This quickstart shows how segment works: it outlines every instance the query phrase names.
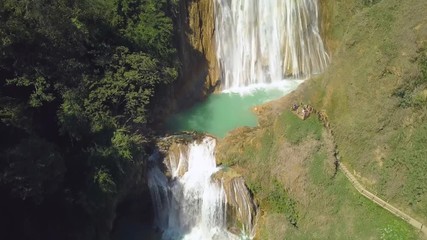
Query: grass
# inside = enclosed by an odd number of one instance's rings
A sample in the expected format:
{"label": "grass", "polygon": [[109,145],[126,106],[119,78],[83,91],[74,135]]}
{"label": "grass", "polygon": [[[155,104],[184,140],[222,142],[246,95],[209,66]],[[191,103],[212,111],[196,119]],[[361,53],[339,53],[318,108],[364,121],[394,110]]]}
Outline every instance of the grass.
{"label": "grass", "polygon": [[[360,175],[359,179],[367,188],[424,223],[427,223],[427,180],[425,174],[427,170],[426,154],[427,94],[427,64],[426,45],[427,33],[426,29],[427,21],[423,15],[427,10],[426,1],[416,0],[401,1],[397,0],[383,0],[370,4],[366,1],[361,4],[351,0],[346,6],[341,0],[335,3],[335,16],[331,21],[328,34],[337,43],[333,56],[331,65],[325,74],[311,81],[296,94],[303,101],[309,102],[319,110],[324,110],[329,118],[342,159],[349,167]],[[345,13],[345,19],[341,13]]]}
{"label": "grass", "polygon": [[366,6],[371,6],[379,2],[380,1],[382,0],[362,0],[362,3]]}
{"label": "grass", "polygon": [[260,172],[261,169],[273,169],[276,164],[280,164],[282,160],[277,157],[282,148],[282,144],[285,138],[287,142],[294,144],[300,143],[306,139],[313,138],[320,140],[322,131],[322,123],[315,117],[311,117],[303,121],[289,111],[285,111],[271,128],[263,128],[254,136],[248,137],[255,141],[247,141],[243,139],[239,139],[242,143],[241,145],[233,144],[222,145],[218,146],[218,152],[224,153],[219,155],[223,164],[229,166],[243,166],[248,172],[244,174],[246,182],[249,188],[256,196],[260,204],[263,209],[272,213],[282,214],[292,226],[297,226],[298,220],[297,202],[288,194],[287,188],[277,178],[275,174],[270,174],[266,172]]}
{"label": "grass", "polygon": [[297,144],[308,137],[312,137],[317,140],[320,140],[322,131],[322,123],[315,117],[311,117],[303,121],[290,111],[286,111],[279,117],[279,121],[284,125],[284,133],[287,140],[293,144]]}
{"label": "grass", "polygon": [[410,77],[393,92],[393,96],[399,97],[399,106],[404,108],[413,107],[420,109],[427,107],[427,50],[421,49],[418,57],[416,61],[418,64],[420,71],[419,75]]}
{"label": "grass", "polygon": [[309,182],[307,191],[311,198],[310,203],[303,208],[298,209],[303,217],[299,220],[298,229],[294,228],[289,228],[284,237],[274,236],[268,233],[271,231],[267,228],[263,229],[263,239],[356,239],[400,239],[410,240],[419,238],[415,230],[409,225],[378,206],[359,194],[351,185],[342,173],[338,172],[337,176],[333,179],[325,170],[325,163],[328,160],[323,148],[319,153],[314,155],[308,166],[309,170]]}
{"label": "grass", "polygon": [[[233,156],[232,167],[241,171],[249,188],[254,194],[263,212],[257,235],[259,239],[381,239],[418,239],[416,232],[412,227],[362,196],[356,191],[340,171],[334,178],[330,153],[324,142],[324,130],[321,122],[313,116],[303,122],[289,111],[285,111],[269,126],[259,128],[248,133],[234,136],[244,143],[239,148],[232,144],[220,142],[218,149],[223,154],[219,154],[221,159]],[[301,173],[294,179],[301,182],[295,185],[283,179],[298,169]],[[284,148],[297,149],[294,157],[283,157]],[[307,157],[299,158],[301,151],[310,151]],[[229,136],[225,141],[234,141],[233,136]],[[300,166],[296,166],[289,162],[297,162]]]}
{"label": "grass", "polygon": [[[330,49],[334,51],[331,65],[325,74],[304,84],[293,95],[293,100],[306,102],[326,112],[332,128],[341,158],[351,169],[357,172],[363,185],[382,198],[421,221],[427,224],[427,164],[426,160],[427,112],[427,91],[423,76],[427,63],[423,58],[423,49],[427,37],[425,13],[427,9],[426,1],[419,0],[392,0],[384,1],[339,0],[325,1],[324,6],[335,10],[328,16],[331,21],[326,30]],[[420,239],[415,230],[409,225],[360,195],[340,172],[333,178],[331,174],[331,152],[323,137],[321,123],[314,118],[302,121],[289,112],[285,112],[257,129],[226,138],[219,148],[220,158],[241,172],[264,212],[257,237],[264,239]],[[287,196],[295,202],[295,208],[298,213],[298,229],[292,226],[285,214],[268,204],[269,198],[285,203],[280,197],[270,197],[275,195],[273,186],[276,179],[282,186]],[[395,94],[398,89],[403,89],[403,94]]]}
{"label": "grass", "polygon": [[321,185],[329,183],[332,183],[331,177],[329,175],[325,174],[325,166],[324,162],[327,157],[326,153],[323,151],[321,151],[316,153],[313,157],[313,161],[309,168],[309,173],[310,179],[313,184],[321,186]]}
{"label": "grass", "polygon": [[286,216],[286,219],[295,227],[297,227],[298,221],[298,213],[296,205],[296,201],[291,198],[283,185],[275,179],[273,181],[273,186],[267,198],[267,203],[268,207],[267,209],[274,213],[278,213]]}
{"label": "grass", "polygon": [[[405,199],[405,205],[410,207],[420,217],[427,216],[427,204],[425,200],[427,197],[427,174],[427,146],[427,122],[425,122],[420,124],[413,129],[402,129],[395,134],[391,140],[390,146],[395,149],[386,163],[385,166],[386,169],[398,169],[405,177],[402,189],[397,195],[400,199]],[[387,185],[391,178],[392,173],[389,173],[382,178],[383,188],[387,189]]]}

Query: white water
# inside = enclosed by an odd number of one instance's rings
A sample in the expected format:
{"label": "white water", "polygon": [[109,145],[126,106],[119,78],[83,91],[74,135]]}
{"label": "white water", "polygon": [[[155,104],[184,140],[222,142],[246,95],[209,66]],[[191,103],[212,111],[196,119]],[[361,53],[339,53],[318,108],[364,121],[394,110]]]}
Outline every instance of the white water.
{"label": "white water", "polygon": [[[243,93],[242,89],[250,92],[259,87],[264,88],[267,84],[275,88],[284,83],[283,79],[294,80],[307,78],[314,74],[321,73],[327,65],[328,59],[319,31],[319,9],[317,0],[214,0],[215,4],[215,14],[217,55],[221,69],[223,82],[222,87],[224,91]],[[186,152],[180,152],[179,159],[170,159],[167,165],[172,179],[167,178],[155,163],[148,172],[148,182],[156,216],[156,225],[162,232],[162,239],[169,240],[185,239],[192,240],[223,240],[240,238],[226,230],[226,209],[227,199],[222,183],[212,180],[212,175],[218,171],[215,162],[214,154],[215,142],[213,138],[207,137],[200,143],[191,143]],[[256,220],[252,219],[252,211],[249,194],[241,190],[245,189],[244,182],[233,182],[228,195],[230,204],[237,206],[238,217],[245,220],[242,232],[251,238],[254,236]]]}
{"label": "white water", "polygon": [[328,57],[321,37],[319,33],[319,9],[317,0],[215,0],[215,15],[217,55],[222,74],[222,90],[237,91],[243,87],[267,84],[280,81],[284,79],[304,79],[313,74],[322,72],[328,63]]}
{"label": "white water", "polygon": [[[216,140],[210,137],[205,137],[200,143],[194,142],[189,145],[187,152],[181,152],[179,161],[171,160],[169,165],[172,178],[170,181],[155,164],[149,171],[148,176],[148,183],[153,202],[155,208],[156,226],[163,231],[162,239],[168,240],[185,239],[197,240],[210,239],[215,240],[238,239],[238,237],[230,233],[226,229],[226,199],[224,191],[221,184],[212,180],[212,175],[219,170],[216,166],[214,151]],[[188,166],[187,171],[180,177],[179,172],[183,170],[183,166]]]}

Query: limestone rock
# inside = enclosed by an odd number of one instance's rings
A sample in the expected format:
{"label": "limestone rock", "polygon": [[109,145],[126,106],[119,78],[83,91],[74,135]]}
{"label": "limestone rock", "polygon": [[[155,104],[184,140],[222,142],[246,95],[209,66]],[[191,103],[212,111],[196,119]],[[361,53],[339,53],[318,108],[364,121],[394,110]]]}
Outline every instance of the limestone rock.
{"label": "limestone rock", "polygon": [[183,65],[179,87],[177,93],[189,95],[180,97],[189,97],[195,100],[199,100],[204,98],[210,93],[214,91],[219,85],[219,69],[216,56],[215,41],[215,35],[214,2],[211,0],[181,0],[179,5],[178,22],[179,54]]}
{"label": "limestone rock", "polygon": [[240,234],[241,229],[252,238],[255,234],[255,226],[257,221],[257,217],[258,209],[257,205],[246,185],[242,176],[241,176],[231,169],[221,170],[214,176],[217,180],[222,182],[223,188],[226,196],[227,202],[227,222],[229,230],[230,231],[236,234]]}

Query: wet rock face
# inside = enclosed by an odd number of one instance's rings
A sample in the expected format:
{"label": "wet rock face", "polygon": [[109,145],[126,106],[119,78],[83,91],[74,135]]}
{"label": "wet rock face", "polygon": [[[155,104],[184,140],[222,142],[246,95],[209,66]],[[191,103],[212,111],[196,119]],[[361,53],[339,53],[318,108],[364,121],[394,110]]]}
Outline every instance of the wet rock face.
{"label": "wet rock face", "polygon": [[177,22],[179,47],[179,54],[182,64],[182,70],[178,88],[176,92],[180,97],[196,100],[200,100],[204,98],[210,93],[214,91],[219,85],[219,72],[218,63],[216,58],[215,39],[214,2],[211,0],[181,0],[179,4],[179,10]]}
{"label": "wet rock face", "polygon": [[169,148],[168,154],[164,158],[163,162],[166,168],[165,171],[165,175],[169,177],[169,178],[182,177],[188,170],[188,161],[185,161],[189,158],[182,155],[186,155],[188,151],[188,146],[184,144],[175,142],[173,142]]}
{"label": "wet rock face", "polygon": [[[251,238],[255,236],[255,227],[257,219],[258,206],[253,198],[244,181],[243,177],[231,168],[222,168],[211,176],[212,181],[216,183],[220,186],[225,196],[224,205],[226,208],[226,223],[228,231],[236,235],[244,234]],[[163,157],[161,164],[162,170],[168,179],[177,179],[182,177],[189,169],[189,143],[200,140],[200,136],[183,134],[181,135],[172,136],[162,139],[160,150]],[[201,161],[204,159],[198,159]]]}
{"label": "wet rock face", "polygon": [[331,39],[331,22],[334,15],[334,2],[326,0],[321,0],[319,1],[320,5],[320,32],[321,36],[324,41],[326,49],[327,49],[328,53],[332,54],[336,47],[336,43]]}
{"label": "wet rock face", "polygon": [[229,231],[235,234],[241,234],[242,231],[251,238],[255,237],[256,225],[258,218],[258,207],[252,195],[248,189],[242,176],[232,169],[222,169],[213,176],[216,181],[221,182],[226,198],[227,226]]}
{"label": "wet rock face", "polygon": [[214,0],[178,0],[178,7],[173,13],[175,33],[175,42],[178,53],[180,65],[180,70],[178,79],[170,86],[160,90],[160,92],[152,102],[157,102],[159,107],[153,109],[154,114],[153,127],[160,130],[164,129],[164,120],[177,111],[191,107],[196,103],[205,100],[212,93],[220,89],[220,73],[219,66],[216,55],[215,38]]}
{"label": "wet rock face", "polygon": [[169,178],[174,178],[183,176],[188,170],[188,156],[189,144],[195,141],[199,141],[205,137],[205,134],[191,133],[187,132],[176,135],[172,135],[158,140],[157,146],[159,151],[159,157],[163,159],[160,167],[165,175]]}
{"label": "wet rock face", "polygon": [[[241,229],[252,237],[255,235],[255,227],[257,219],[257,207],[251,195],[246,186],[242,177],[235,177],[230,180],[223,182],[223,185],[226,196],[227,202],[227,223],[229,224],[230,232],[237,228],[240,232]],[[236,226],[237,223],[241,226]]]}
{"label": "wet rock face", "polygon": [[[214,12],[214,1],[210,0],[195,0],[188,6],[189,16],[189,25],[191,34],[187,35],[192,46],[203,54],[207,61],[208,66],[207,67],[207,76],[205,76],[205,86],[208,90],[216,86],[219,78],[219,70],[216,55],[215,43],[214,38],[215,29]],[[194,66],[193,64],[198,62],[192,62],[190,66]]]}

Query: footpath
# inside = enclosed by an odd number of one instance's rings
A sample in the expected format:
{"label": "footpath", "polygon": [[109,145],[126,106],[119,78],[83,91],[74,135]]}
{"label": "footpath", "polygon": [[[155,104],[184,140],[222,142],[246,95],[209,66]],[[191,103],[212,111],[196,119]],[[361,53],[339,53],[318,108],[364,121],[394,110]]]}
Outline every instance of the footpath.
{"label": "footpath", "polygon": [[367,190],[359,183],[355,177],[347,168],[342,162],[339,162],[339,169],[341,169],[347,178],[358,192],[373,202],[392,213],[393,214],[398,217],[409,223],[411,225],[416,228],[420,231],[424,233],[425,237],[427,237],[427,226],[424,225],[420,222],[388,203]]}
{"label": "footpath", "polygon": [[[334,142],[335,154],[337,170],[340,169],[344,173],[346,177],[351,183],[354,188],[362,195],[389,212],[402,219],[417,229],[424,234],[424,238],[427,239],[427,226],[395,207],[390,204],[372,193],[365,188],[348,169],[340,160],[340,158],[337,152],[337,146]],[[330,126],[328,119],[325,113],[314,110],[312,112],[316,113],[320,120],[321,120],[331,136],[333,140],[334,138],[333,133]]]}

